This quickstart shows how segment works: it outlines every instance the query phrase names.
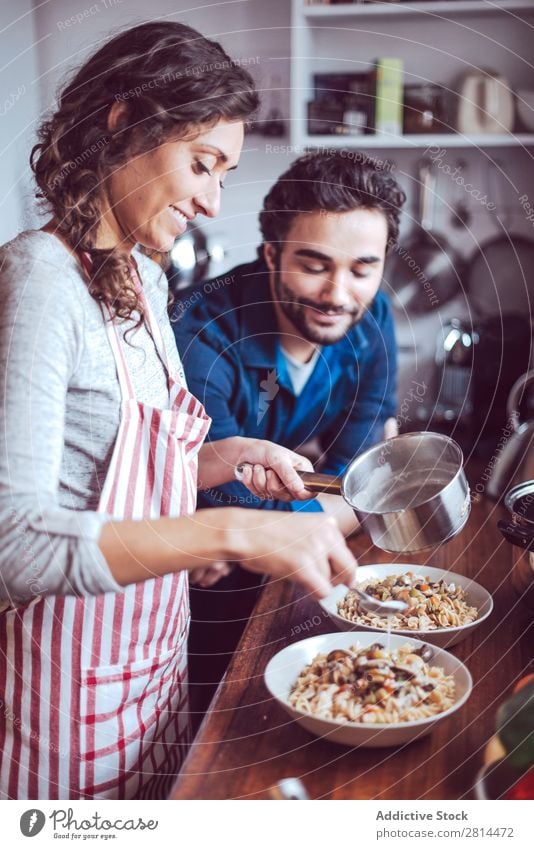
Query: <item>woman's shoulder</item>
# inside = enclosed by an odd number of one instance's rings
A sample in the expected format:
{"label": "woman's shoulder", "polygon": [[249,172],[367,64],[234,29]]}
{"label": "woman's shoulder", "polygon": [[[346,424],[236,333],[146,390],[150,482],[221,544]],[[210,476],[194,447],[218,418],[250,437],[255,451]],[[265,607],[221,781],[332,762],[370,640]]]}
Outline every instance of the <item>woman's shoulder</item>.
{"label": "woman's shoulder", "polygon": [[140,274],[144,285],[148,287],[153,288],[158,291],[167,293],[168,287],[168,282],[165,273],[160,264],[146,254],[138,245],[134,249],[132,253],[137,263]]}
{"label": "woman's shoulder", "polygon": [[[35,314],[48,314],[53,311],[61,315],[63,323],[70,321],[79,322],[87,310],[88,301],[92,300],[83,277],[82,272],[75,258],[55,235],[38,230],[30,230],[21,233],[11,241],[0,247],[0,285],[2,302],[7,313],[22,311]],[[59,303],[62,309],[57,309]]]}
{"label": "woman's shoulder", "polygon": [[38,229],[33,229],[21,232],[14,238],[0,247],[0,254],[7,259],[14,258],[25,262],[38,260],[55,264],[62,268],[66,264],[76,267],[77,263],[72,255],[58,238],[52,234]]}
{"label": "woman's shoulder", "polygon": [[61,281],[68,278],[71,289],[73,278],[83,282],[81,271],[76,259],[57,237],[41,230],[28,230],[20,233],[13,239],[0,247],[0,275],[4,281],[15,277],[18,284],[23,282],[31,286],[33,280],[37,285],[44,279],[53,276],[58,287],[61,288]]}

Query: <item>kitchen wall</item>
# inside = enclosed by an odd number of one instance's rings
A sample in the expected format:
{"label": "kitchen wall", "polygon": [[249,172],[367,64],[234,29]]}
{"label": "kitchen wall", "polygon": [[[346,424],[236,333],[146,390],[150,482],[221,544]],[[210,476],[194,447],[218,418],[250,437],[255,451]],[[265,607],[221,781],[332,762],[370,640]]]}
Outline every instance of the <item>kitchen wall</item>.
{"label": "kitchen wall", "polygon": [[0,198],[0,245],[14,237],[19,230],[33,226],[37,218],[33,211],[32,186],[28,164],[29,153],[34,140],[35,129],[41,101],[37,63],[38,49],[35,32],[35,22],[31,0],[0,3],[0,30],[2,41],[2,73],[0,77],[0,179],[2,187]]}
{"label": "kitchen wall", "polygon": [[[179,20],[220,41],[232,56],[245,60],[263,93],[262,117],[273,107],[279,108],[287,125],[284,138],[267,138],[257,133],[247,136],[238,172],[229,175],[221,214],[215,221],[200,221],[204,233],[225,252],[211,270],[215,274],[254,257],[259,240],[257,219],[262,199],[273,182],[300,152],[289,144],[289,105],[291,21],[291,0],[198,0],[194,5],[184,0],[153,0],[148,7],[145,0],[95,0],[3,0],[0,10],[5,61],[0,91],[0,172],[3,188],[0,204],[0,244],[13,237],[19,230],[40,224],[33,200],[28,157],[40,119],[54,104],[56,91],[72,70],[115,31],[150,19]],[[534,89],[534,69],[529,61],[532,29],[527,23],[512,23],[505,29],[491,16],[486,20],[462,18],[465,39],[442,21],[438,29],[432,18],[418,19],[416,34],[411,21],[369,22],[351,32],[338,28],[335,33],[335,49],[330,49],[332,36],[321,30],[316,33],[313,70],[353,69],[369,64],[379,55],[407,55],[413,83],[430,80],[454,87],[454,77],[468,66],[493,67],[509,75],[512,86]],[[531,151],[515,147],[479,149],[473,148],[429,151],[438,158],[435,227],[466,257],[503,227],[533,238],[533,225],[517,198],[526,194],[534,205],[534,171]],[[449,317],[470,317],[469,299],[462,292],[452,302],[423,318],[397,319],[397,333],[400,346],[400,398],[409,395],[413,380],[435,380],[434,351],[441,326]],[[400,235],[405,239],[416,219],[417,166],[423,150],[374,150],[373,155],[391,160],[395,175],[409,195]],[[470,217],[469,228],[453,227],[454,210],[460,201],[467,204]],[[457,167],[473,189],[471,193],[460,187],[450,174]],[[498,217],[479,198],[484,197],[497,207]],[[384,287],[390,289],[392,281],[386,277]],[[526,369],[529,352],[524,352]]]}
{"label": "kitchen wall", "polygon": [[[0,229],[0,243],[37,220],[27,197],[31,182],[27,159],[40,114],[53,106],[56,89],[75,67],[108,36],[119,29],[149,19],[180,20],[221,41],[231,55],[248,61],[248,65],[264,94],[263,115],[273,106],[278,106],[289,124],[288,106],[291,0],[229,0],[217,3],[201,0],[195,3],[152,0],[149,16],[145,0],[51,0],[45,4],[36,0],[32,8],[30,0],[7,0],[0,8],[4,27],[8,27],[9,73],[3,75],[1,103],[5,104],[8,129],[0,162],[4,188]],[[209,238],[223,246],[227,255],[214,270],[218,272],[253,256],[259,240],[257,213],[267,189],[296,156],[286,137],[270,139],[251,133],[247,138],[238,172],[229,176],[220,217],[212,222],[201,222]],[[515,230],[528,234],[533,230],[517,200],[517,187],[534,197],[534,169],[529,168],[531,158],[516,148],[505,150],[448,150],[441,161],[452,170],[460,164],[466,179],[481,193],[493,197]],[[438,174],[436,228],[448,233],[460,251],[468,255],[476,242],[493,234],[499,225],[480,202],[457,186],[443,167]],[[417,24],[418,64],[410,66],[416,78],[450,82],[450,50],[461,53],[461,46],[449,44],[446,30],[430,59],[423,44],[436,42],[436,27],[431,21]],[[493,44],[492,55],[487,57],[488,64],[509,69],[515,85],[526,83],[517,77],[517,66],[507,57],[527,54],[530,35],[526,30],[519,38],[517,29],[510,45],[492,22],[473,64],[485,60],[483,44]],[[369,38],[364,27],[358,37],[357,62],[367,63],[378,55],[392,53],[392,38],[398,45],[410,39],[410,23],[394,23],[379,40]],[[387,155],[395,161],[397,176],[409,195],[402,232],[410,230],[415,212],[414,178],[420,151],[378,151],[376,155]],[[460,200],[467,200],[472,217],[471,232],[451,229],[453,207]],[[337,36],[336,64],[344,56],[354,56],[354,36],[341,32]],[[501,170],[501,179],[489,176],[493,159]],[[323,58],[317,60],[317,70],[334,65]]]}
{"label": "kitchen wall", "polygon": [[[52,0],[44,4],[36,0],[33,15],[27,15],[26,32],[21,38],[34,66],[34,71],[26,74],[32,79],[32,92],[39,91],[39,101],[27,106],[29,113],[24,120],[28,137],[34,132],[38,111],[52,108],[58,86],[105,38],[122,28],[149,20],[178,20],[221,42],[233,57],[243,59],[265,95],[260,119],[275,105],[287,116],[289,99],[290,0],[232,0],[216,3],[201,0],[193,4],[183,1],[153,0],[148,8],[145,0],[100,0],[92,4],[87,0]],[[238,172],[230,175],[225,190],[221,215],[214,222],[202,221],[201,226],[212,242],[222,246],[227,255],[213,270],[217,273],[237,263],[254,257],[259,238],[256,214],[269,187],[291,160],[285,151],[287,139],[264,139],[261,135],[252,134],[247,137]],[[5,222],[0,230],[0,243],[9,238],[25,223],[21,212],[13,210],[9,223]],[[2,10],[8,21],[18,16],[19,3],[15,0],[7,0]],[[25,154],[14,146],[18,171],[27,171]],[[273,152],[274,145],[282,146],[283,152]],[[78,14],[85,16],[79,21],[71,19]],[[6,165],[4,186],[9,181]],[[23,53],[21,45],[13,51]]]}

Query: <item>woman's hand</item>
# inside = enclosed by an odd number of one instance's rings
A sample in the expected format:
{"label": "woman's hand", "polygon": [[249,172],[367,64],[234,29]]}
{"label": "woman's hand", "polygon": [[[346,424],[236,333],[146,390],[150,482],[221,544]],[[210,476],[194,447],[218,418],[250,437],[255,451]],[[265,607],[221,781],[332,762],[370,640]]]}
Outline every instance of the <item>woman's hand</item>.
{"label": "woman's hand", "polygon": [[339,582],[350,586],[355,582],[357,562],[348,547],[335,519],[320,513],[297,514],[274,511],[258,511],[231,508],[223,510],[199,511],[196,516],[211,514],[210,521],[224,522],[232,550],[231,559],[238,560],[245,569],[257,573],[263,573],[279,579],[288,578],[302,584],[316,599],[328,595]]}
{"label": "woman's hand", "polygon": [[203,588],[207,588],[211,587],[224,577],[228,576],[234,570],[234,564],[223,561],[215,561],[208,566],[204,567],[199,567],[192,569],[189,573],[189,579],[191,584]]}
{"label": "woman's hand", "polygon": [[266,440],[246,439],[236,464],[240,469],[235,476],[256,496],[263,499],[276,499],[284,501],[305,500],[314,497],[313,493],[308,492],[296,470],[307,471],[313,471],[313,466],[307,458],[281,446]]}
{"label": "woman's hand", "polygon": [[232,508],[200,510],[189,516],[149,520],[108,522],[102,528],[99,545],[114,578],[121,586],[185,569],[189,571],[209,570],[198,574],[208,582],[214,576],[209,567],[216,561],[239,561],[244,568],[256,573],[264,573],[278,579],[289,578],[301,584],[316,598],[328,595],[335,584],[344,583],[349,586],[354,582],[357,563],[347,546],[335,519],[322,513],[295,513]]}

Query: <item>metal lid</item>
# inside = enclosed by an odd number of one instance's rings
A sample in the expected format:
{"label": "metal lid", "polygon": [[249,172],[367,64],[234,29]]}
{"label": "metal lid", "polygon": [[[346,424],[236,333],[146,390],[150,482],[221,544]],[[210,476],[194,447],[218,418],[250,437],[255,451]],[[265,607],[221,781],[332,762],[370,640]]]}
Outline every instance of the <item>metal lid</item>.
{"label": "metal lid", "polygon": [[514,515],[514,519],[519,523],[530,524],[534,525],[534,480],[530,480],[517,485],[506,493],[504,501],[506,508]]}

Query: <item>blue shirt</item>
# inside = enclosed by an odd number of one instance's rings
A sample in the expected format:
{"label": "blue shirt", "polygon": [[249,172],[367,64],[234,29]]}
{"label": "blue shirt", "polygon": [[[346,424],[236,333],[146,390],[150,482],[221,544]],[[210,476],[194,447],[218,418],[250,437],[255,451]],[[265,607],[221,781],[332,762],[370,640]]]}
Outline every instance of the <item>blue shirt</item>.
{"label": "blue shirt", "polygon": [[[380,290],[364,318],[337,343],[323,347],[313,372],[299,395],[295,395],[280,344],[277,322],[269,286],[269,272],[262,260],[234,268],[227,274],[182,293],[173,310],[172,325],[190,389],[202,402],[213,421],[208,437],[212,441],[238,435],[269,440],[294,450],[311,439],[317,438],[325,455],[321,471],[340,475],[355,456],[382,439],[385,419],[395,416],[396,349],[391,309],[387,296]],[[269,509],[300,510],[322,510],[316,499],[300,502],[263,501],[254,497],[241,483],[235,482],[199,494],[199,506],[239,506]]]}

